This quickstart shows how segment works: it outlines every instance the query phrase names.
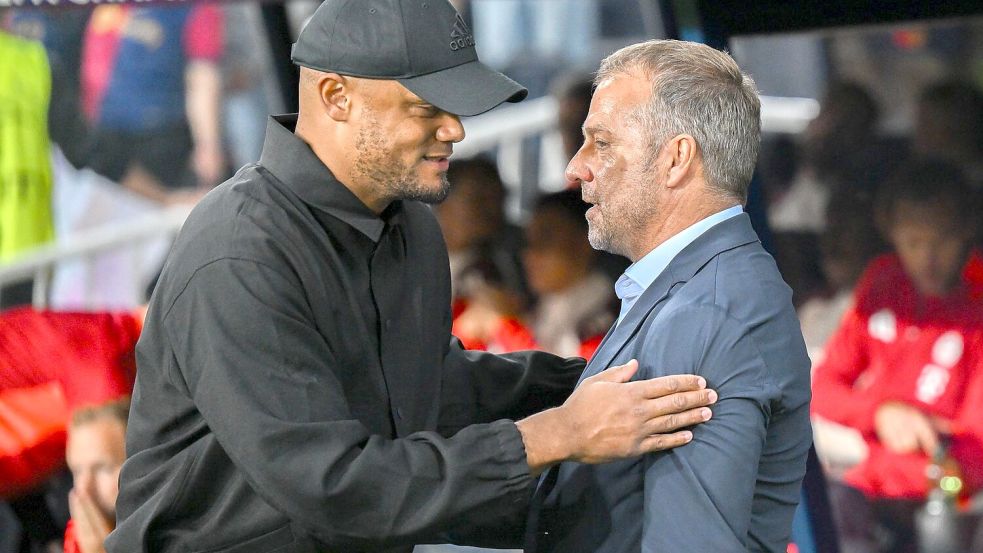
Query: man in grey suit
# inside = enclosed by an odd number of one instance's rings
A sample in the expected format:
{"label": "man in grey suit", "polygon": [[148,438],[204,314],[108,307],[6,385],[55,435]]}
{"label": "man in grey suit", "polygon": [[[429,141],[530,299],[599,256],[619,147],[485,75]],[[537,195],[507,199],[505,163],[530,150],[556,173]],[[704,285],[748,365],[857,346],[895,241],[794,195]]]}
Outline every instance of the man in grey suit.
{"label": "man in grey suit", "polygon": [[786,551],[811,437],[809,419],[810,367],[788,288],[742,211],[758,151],[760,128],[760,104],[754,84],[727,54],[696,43],[655,40],[623,48],[602,62],[584,132],[585,142],[566,169],[569,182],[582,185],[584,200],[594,205],[587,213],[591,245],[630,258],[633,263],[615,285],[623,304],[620,316],[585,371],[584,378],[634,358],[640,362],[637,378],[660,376],[669,370],[701,374],[720,396],[710,421],[693,429],[693,442],[677,449],[597,466],[568,461],[550,470],[541,480],[527,526],[526,551],[589,552],[687,552]]}

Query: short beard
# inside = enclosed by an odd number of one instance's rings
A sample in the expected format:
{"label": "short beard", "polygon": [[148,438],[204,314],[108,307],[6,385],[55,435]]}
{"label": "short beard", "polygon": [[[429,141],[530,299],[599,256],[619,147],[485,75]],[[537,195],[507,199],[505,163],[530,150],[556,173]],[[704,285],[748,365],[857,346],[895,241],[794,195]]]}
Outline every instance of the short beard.
{"label": "short beard", "polygon": [[418,201],[429,204],[436,204],[441,202],[447,197],[450,187],[450,183],[446,173],[440,174],[441,185],[439,189],[429,189],[425,187],[414,177],[404,174],[402,179],[390,181],[388,188],[393,193],[394,198]]}
{"label": "short beard", "polygon": [[451,186],[445,172],[440,175],[441,185],[438,189],[430,189],[423,184],[410,168],[402,167],[397,160],[389,156],[392,146],[372,122],[371,116],[360,130],[355,140],[356,156],[353,168],[353,173],[368,181],[374,182],[384,189],[390,201],[399,199],[419,201],[430,204],[441,203],[447,196]]}
{"label": "short beard", "polygon": [[656,217],[659,211],[658,207],[654,202],[650,203],[640,201],[632,204],[631,209],[626,209],[621,213],[610,213],[606,215],[610,218],[605,219],[602,213],[602,224],[593,224],[588,219],[588,240],[594,249],[625,257],[634,262],[633,254],[638,253],[632,251],[636,241],[651,220]]}
{"label": "short beard", "polygon": [[620,244],[616,244],[614,234],[610,228],[599,229],[597,225],[589,224],[588,229],[588,239],[590,244],[595,250],[604,251],[613,254],[629,257],[628,253],[624,251]]}

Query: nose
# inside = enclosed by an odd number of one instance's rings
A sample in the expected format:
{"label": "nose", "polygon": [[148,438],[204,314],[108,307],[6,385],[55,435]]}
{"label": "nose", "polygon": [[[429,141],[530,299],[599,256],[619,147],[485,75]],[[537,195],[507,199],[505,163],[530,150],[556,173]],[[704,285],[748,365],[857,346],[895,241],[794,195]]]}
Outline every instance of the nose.
{"label": "nose", "polygon": [[444,142],[456,143],[462,141],[465,136],[464,128],[459,116],[445,112],[444,111],[441,123],[436,136],[439,141]]}
{"label": "nose", "polygon": [[94,491],[94,480],[88,470],[78,471],[78,473],[73,475],[73,486],[77,489],[82,491],[88,495],[91,496]]}
{"label": "nose", "polygon": [[583,158],[583,147],[581,147],[570,161],[567,166],[564,173],[566,182],[568,188],[576,187],[585,182],[592,182],[595,177]]}

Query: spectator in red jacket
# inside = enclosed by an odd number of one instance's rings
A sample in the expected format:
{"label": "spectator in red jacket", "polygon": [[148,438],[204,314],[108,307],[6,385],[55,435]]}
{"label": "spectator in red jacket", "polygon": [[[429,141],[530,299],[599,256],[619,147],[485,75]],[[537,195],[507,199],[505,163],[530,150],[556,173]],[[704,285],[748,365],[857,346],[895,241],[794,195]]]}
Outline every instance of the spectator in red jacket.
{"label": "spectator in red jacket", "polygon": [[[854,303],[826,347],[826,358],[815,370],[813,414],[860,430],[869,449],[867,458],[844,474],[844,485],[834,485],[831,493],[845,551],[914,551],[913,513],[926,497],[928,485],[925,469],[944,436],[951,444],[949,452],[961,466],[969,493],[983,487],[983,366],[983,261],[971,250],[976,215],[967,199],[971,191],[958,170],[933,162],[918,162],[901,169],[881,190],[878,200],[884,230],[895,252],[873,260],[858,284]],[[879,525],[893,538],[886,546],[876,538]]]}
{"label": "spectator in red jacket", "polygon": [[38,544],[59,540],[61,529],[56,517],[51,514],[40,491],[46,481],[65,466],[66,427],[72,411],[87,405],[98,404],[130,393],[135,375],[134,348],[139,335],[145,309],[114,313],[79,313],[42,311],[29,308],[19,308],[0,313],[0,501],[9,501],[25,531],[25,538]]}
{"label": "spectator in red jacket", "polygon": [[69,495],[70,520],[65,534],[64,553],[105,553],[103,542],[114,528],[119,475],[125,456],[124,444],[129,408],[129,398],[124,398],[76,411],[68,428],[66,460],[73,477],[74,486]]}

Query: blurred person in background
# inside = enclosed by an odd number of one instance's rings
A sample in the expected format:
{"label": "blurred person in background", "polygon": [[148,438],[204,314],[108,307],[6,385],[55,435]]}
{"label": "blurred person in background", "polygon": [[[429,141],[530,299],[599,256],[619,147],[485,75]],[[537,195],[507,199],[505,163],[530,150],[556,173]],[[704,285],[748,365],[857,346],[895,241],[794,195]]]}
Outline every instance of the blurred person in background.
{"label": "blurred person in background", "polygon": [[533,308],[523,315],[517,315],[511,304],[496,302],[501,295],[478,294],[477,300],[455,320],[453,332],[467,345],[473,348],[497,351],[515,351],[525,349],[540,349],[563,356],[590,357],[617,314],[612,280],[595,268],[596,253],[587,239],[587,221],[585,216],[588,206],[581,198],[579,190],[568,190],[544,196],[537,202],[526,230],[526,246],[523,257],[527,281],[536,298]]}
{"label": "blurred person in background", "polygon": [[219,64],[223,51],[223,14],[218,6],[206,3],[161,6],[105,5],[94,8],[84,38],[82,58],[82,106],[93,133],[89,166],[97,172],[157,202],[192,201],[225,177],[227,172],[222,146],[220,124],[222,83]]}
{"label": "blurred person in background", "polygon": [[871,191],[842,188],[832,193],[826,211],[827,227],[819,237],[820,263],[826,286],[826,293],[806,301],[799,309],[803,335],[814,366],[821,362],[825,344],[838,327],[843,316],[852,302],[854,287],[867,265],[873,258],[887,249],[874,221],[873,195]]}
{"label": "blurred person in background", "polygon": [[84,407],[74,412],[68,428],[66,461],[73,478],[73,487],[69,494],[70,519],[64,535],[64,553],[105,553],[103,542],[115,526],[119,474],[125,458],[125,436],[129,407],[129,397],[124,397],[110,402]]}
{"label": "blurred person in background", "polygon": [[949,442],[948,454],[960,465],[969,494],[983,486],[983,367],[983,263],[971,246],[978,215],[966,200],[970,189],[958,169],[936,162],[919,161],[900,167],[878,192],[877,201],[887,239],[896,251],[873,260],[857,285],[854,302],[827,346],[823,360],[814,372],[813,414],[860,431],[869,450],[865,459],[844,474],[843,484],[833,483],[829,491],[845,552],[914,552],[913,514],[925,500],[928,490],[926,468],[942,442]]}
{"label": "blurred person in background", "polygon": [[917,102],[915,124],[912,142],[913,151],[922,157],[947,161],[960,167],[968,177],[970,185],[979,191],[983,186],[983,93],[971,83],[951,80],[932,84],[922,92]]}
{"label": "blurred person in background", "polygon": [[[853,303],[854,287],[869,262],[886,249],[874,221],[873,195],[870,191],[842,188],[832,192],[826,211],[827,228],[819,238],[822,271],[826,284],[826,294],[814,297],[804,303],[798,310],[803,336],[814,368],[822,362],[827,341],[839,326],[844,315]],[[829,476],[839,478],[844,470],[862,461],[868,451],[862,435],[857,430],[817,417],[813,417],[813,433],[816,450]]]}
{"label": "blurred person in background", "polygon": [[86,165],[89,148],[89,138],[87,124],[83,116],[80,103],[80,75],[82,39],[91,11],[86,9],[19,9],[10,11],[6,25],[12,33],[27,39],[40,41],[45,46],[51,71],[51,101],[49,105],[48,128],[51,141],[56,144],[69,162],[78,169]]}
{"label": "blurred person in background", "polygon": [[[536,58],[541,66],[562,64],[585,66],[593,62],[593,52],[600,30],[600,2],[596,0],[496,0],[469,2],[476,44],[482,59],[496,69],[505,70],[515,62],[528,62],[529,58]],[[568,40],[572,35],[577,40]]]}
{"label": "blurred person in background", "polygon": [[[477,283],[483,274],[505,285],[518,294],[525,294],[525,284],[519,257],[523,242],[522,230],[508,222],[504,211],[506,192],[495,163],[483,158],[452,160],[446,176],[451,187],[446,198],[433,208],[447,247],[451,273],[452,299],[456,304],[455,315],[463,309],[472,292],[467,283]],[[485,270],[475,272],[477,264],[494,271],[494,275]]]}
{"label": "blurred person in background", "polygon": [[[809,122],[797,145],[794,166],[783,166],[766,157],[766,176],[770,194],[781,194],[770,198],[766,218],[774,236],[774,255],[783,277],[793,290],[793,297],[797,307],[814,296],[824,294],[819,237],[826,227],[827,205],[831,196],[841,188],[860,190],[870,194],[882,178],[885,165],[883,143],[876,133],[880,110],[868,91],[858,84],[847,82],[834,82],[828,88],[822,100],[819,114]],[[775,182],[776,178],[794,168],[795,172],[786,188]]]}
{"label": "blurred person in background", "polygon": [[797,173],[782,196],[771,200],[768,217],[771,228],[777,232],[795,231],[820,232],[825,228],[826,205],[832,190],[842,186],[872,189],[880,180],[882,163],[876,136],[879,108],[869,93],[860,84],[841,82],[830,85],[822,100],[819,114],[810,121],[802,137],[799,156],[800,162]]}
{"label": "blurred person in background", "polygon": [[45,546],[61,542],[64,520],[59,514],[63,509],[67,513],[66,496],[54,494],[60,482],[58,476],[65,463],[66,426],[72,411],[86,405],[103,402],[131,393],[135,371],[134,349],[142,325],[143,309],[109,313],[72,313],[19,308],[0,313],[0,500],[8,500],[21,524],[21,550],[28,551],[33,544]]}
{"label": "blurred person in background", "polygon": [[267,54],[269,47],[259,21],[258,5],[243,2],[223,4],[225,45],[222,61],[223,85],[222,103],[224,135],[232,169],[236,169],[259,158],[267,116],[270,110],[265,81],[268,72]]}
{"label": "blurred person in background", "polygon": [[[51,75],[45,50],[40,42],[20,38],[0,29],[0,262],[6,262],[27,250],[49,242],[54,236],[53,216],[51,203],[53,179],[49,153],[48,110],[51,92]],[[32,283],[3,286],[0,290],[0,308],[30,302]]]}
{"label": "blurred person in background", "polygon": [[583,141],[582,126],[588,114],[594,87],[592,75],[581,72],[572,72],[558,76],[551,85],[551,92],[558,105],[557,125],[562,141],[565,163],[573,158]]}

